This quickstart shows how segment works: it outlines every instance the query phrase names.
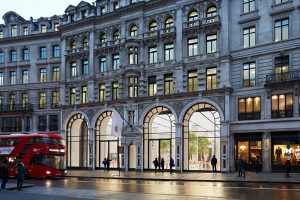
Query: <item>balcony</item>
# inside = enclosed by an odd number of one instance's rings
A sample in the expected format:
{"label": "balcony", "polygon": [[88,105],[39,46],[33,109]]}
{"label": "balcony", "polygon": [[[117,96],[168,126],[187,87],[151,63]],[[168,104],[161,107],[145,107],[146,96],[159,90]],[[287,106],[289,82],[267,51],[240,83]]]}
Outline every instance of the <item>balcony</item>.
{"label": "balcony", "polygon": [[300,70],[295,70],[284,73],[274,73],[266,75],[266,82],[265,86],[275,85],[285,83],[283,84],[288,84],[296,82],[300,82]]}
{"label": "balcony", "polygon": [[205,29],[217,29],[219,28],[221,24],[220,20],[220,16],[219,15],[215,15],[217,16],[207,17],[202,19],[202,24]]}
{"label": "balcony", "polygon": [[197,34],[198,34],[198,33],[200,30],[200,21],[198,20],[194,20],[196,21],[189,21],[184,23],[183,26],[183,30],[186,35]]}
{"label": "balcony", "polygon": [[158,30],[153,30],[155,31],[151,31],[144,33],[144,38],[155,37],[159,35],[159,34]]}
{"label": "balcony", "polygon": [[160,34],[162,39],[168,39],[172,40],[175,39],[176,31],[176,30],[175,26],[171,26],[173,27],[164,28],[160,30]]}
{"label": "balcony", "polygon": [[26,112],[32,112],[33,110],[33,105],[31,104],[7,104],[3,105],[0,105],[0,112],[23,112],[21,113]]}
{"label": "balcony", "polygon": [[85,47],[79,47],[74,49],[70,49],[66,50],[66,55],[69,57],[87,57],[89,54],[89,47],[87,46],[83,46]]}

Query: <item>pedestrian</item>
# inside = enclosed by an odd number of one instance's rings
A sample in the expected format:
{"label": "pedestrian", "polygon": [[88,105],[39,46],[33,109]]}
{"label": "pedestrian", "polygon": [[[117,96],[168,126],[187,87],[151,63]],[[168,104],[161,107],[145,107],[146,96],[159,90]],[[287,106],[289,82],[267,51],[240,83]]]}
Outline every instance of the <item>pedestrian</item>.
{"label": "pedestrian", "polygon": [[290,178],[290,174],[291,162],[291,158],[293,154],[293,150],[291,148],[290,150],[290,145],[287,145],[287,149],[284,150],[284,154],[286,158],[286,164],[285,162],[286,168],[286,174],[287,178]]}
{"label": "pedestrian", "polygon": [[162,172],[164,172],[164,166],[165,162],[163,157],[160,162],[160,164]]}
{"label": "pedestrian", "polygon": [[112,160],[109,159],[109,155],[106,160],[106,167],[108,172],[110,167],[110,161]]}
{"label": "pedestrian", "polygon": [[17,178],[17,189],[18,191],[22,190],[24,180],[26,172],[24,164],[19,160],[17,163],[17,164],[14,169],[15,170],[15,174]]}
{"label": "pedestrian", "polygon": [[173,158],[171,156],[170,161],[170,172],[172,175],[173,171],[173,166],[175,166]]}
{"label": "pedestrian", "polygon": [[105,157],[104,160],[103,159],[102,163],[104,166],[104,170],[106,170],[107,166],[106,167],[107,163],[107,159]]}
{"label": "pedestrian", "polygon": [[2,180],[1,189],[5,189],[7,182],[8,182],[9,172],[7,165],[7,160],[4,160],[1,166],[1,172]]}
{"label": "pedestrian", "polygon": [[214,154],[211,160],[212,170],[214,172],[216,172],[217,159]]}
{"label": "pedestrian", "polygon": [[241,168],[241,178],[242,176],[245,180],[246,163],[246,162],[242,157],[241,159],[241,164],[240,162]]}
{"label": "pedestrian", "polygon": [[239,177],[243,176],[241,174],[241,168],[242,160],[240,156],[237,161],[238,177]]}
{"label": "pedestrian", "polygon": [[254,166],[256,173],[259,173],[260,169],[259,155],[258,157],[257,155],[254,161]]}
{"label": "pedestrian", "polygon": [[155,174],[157,170],[157,168],[159,165],[158,159],[156,157],[155,160],[153,162],[155,169]]}

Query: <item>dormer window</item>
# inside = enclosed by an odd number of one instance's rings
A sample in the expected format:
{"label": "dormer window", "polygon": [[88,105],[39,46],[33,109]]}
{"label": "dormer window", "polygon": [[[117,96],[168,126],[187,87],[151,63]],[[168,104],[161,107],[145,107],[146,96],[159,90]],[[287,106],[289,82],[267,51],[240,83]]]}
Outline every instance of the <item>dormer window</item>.
{"label": "dormer window", "polygon": [[74,14],[70,14],[70,20],[71,22],[75,21],[75,15]]}
{"label": "dormer window", "polygon": [[169,28],[174,26],[174,22],[173,17],[170,17],[166,19],[165,24],[165,28]]}
{"label": "dormer window", "polygon": [[23,27],[23,35],[28,35],[29,34],[28,27]]}
{"label": "dormer window", "polygon": [[208,8],[206,13],[206,17],[212,17],[217,15],[217,8],[214,6],[212,6]]}
{"label": "dormer window", "polygon": [[59,31],[58,30],[59,23],[54,23],[53,28],[54,26],[53,30],[55,31]]}
{"label": "dormer window", "polygon": [[156,21],[152,21],[149,26],[149,31],[153,31],[157,30],[157,22]]}
{"label": "dormer window", "polygon": [[4,31],[0,30],[0,39],[3,38],[3,32]]}
{"label": "dormer window", "polygon": [[120,8],[119,3],[118,1],[114,2],[113,3],[113,9],[114,11]]}
{"label": "dormer window", "polygon": [[102,15],[106,13],[106,9],[105,6],[101,6],[100,9],[100,14]]}
{"label": "dormer window", "polygon": [[132,27],[131,25],[130,32],[130,36],[137,36],[137,27],[138,26],[134,25]]}
{"label": "dormer window", "polygon": [[15,25],[11,25],[11,30],[10,28],[11,32],[11,37],[16,37],[17,35],[17,26]]}
{"label": "dormer window", "polygon": [[46,33],[46,25],[41,25],[41,33]]}
{"label": "dormer window", "polygon": [[82,20],[83,19],[85,18],[88,17],[88,11],[86,10],[85,10],[81,11]]}
{"label": "dormer window", "polygon": [[138,3],[137,2],[137,0],[130,0],[130,4]]}

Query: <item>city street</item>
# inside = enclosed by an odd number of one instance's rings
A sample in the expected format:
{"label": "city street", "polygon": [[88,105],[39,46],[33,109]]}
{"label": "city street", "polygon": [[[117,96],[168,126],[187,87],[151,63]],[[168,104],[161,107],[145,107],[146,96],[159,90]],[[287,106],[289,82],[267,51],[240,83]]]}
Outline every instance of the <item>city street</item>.
{"label": "city street", "polygon": [[[32,179],[25,182],[28,184],[33,184],[35,187],[25,188],[20,192],[15,190],[1,191],[1,199],[20,199],[24,200],[39,199],[94,199],[123,199],[127,200],[138,199],[148,200],[159,199],[183,199],[187,200],[192,199],[269,199],[297,199],[300,194],[300,186],[297,184],[283,184],[279,183],[275,184],[267,183],[251,183],[209,182],[193,182],[171,181],[144,181],[126,180],[106,179],[84,178],[66,178],[59,180],[36,180]],[[9,183],[15,183],[15,180],[11,179]]]}

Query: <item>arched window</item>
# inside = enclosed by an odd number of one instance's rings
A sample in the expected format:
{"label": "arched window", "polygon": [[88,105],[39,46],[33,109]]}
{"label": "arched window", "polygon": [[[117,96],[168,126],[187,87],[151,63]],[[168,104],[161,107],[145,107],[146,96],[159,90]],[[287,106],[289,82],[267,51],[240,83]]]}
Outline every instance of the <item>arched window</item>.
{"label": "arched window", "polygon": [[157,30],[157,22],[156,21],[152,21],[149,25],[149,31],[153,31]]}
{"label": "arched window", "polygon": [[70,44],[70,48],[72,49],[76,49],[76,41],[74,40],[72,40]]}
{"label": "arched window", "polygon": [[138,26],[134,25],[132,27],[131,25],[130,32],[130,36],[137,36],[137,27]]}
{"label": "arched window", "polygon": [[86,37],[84,37],[82,41],[82,45],[83,47],[87,47],[88,45],[88,38]]}
{"label": "arched window", "polygon": [[206,17],[212,17],[217,15],[217,8],[214,6],[212,6],[208,8],[206,13]]}
{"label": "arched window", "polygon": [[106,41],[106,34],[104,33],[103,32],[100,36],[100,43],[105,43]]}
{"label": "arched window", "polygon": [[189,22],[194,21],[198,19],[198,13],[195,11],[191,11],[188,16],[188,20]]}
{"label": "arched window", "polygon": [[120,35],[120,34],[119,30],[116,30],[113,34],[113,40],[115,40],[119,39]]}
{"label": "arched window", "polygon": [[169,28],[174,26],[174,22],[173,17],[170,17],[166,19],[165,24],[165,28]]}

